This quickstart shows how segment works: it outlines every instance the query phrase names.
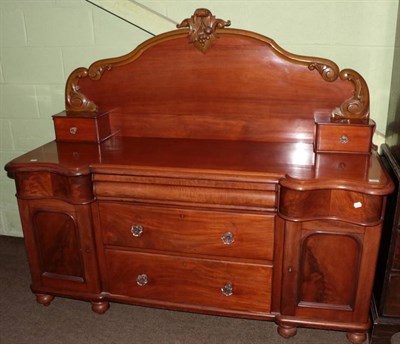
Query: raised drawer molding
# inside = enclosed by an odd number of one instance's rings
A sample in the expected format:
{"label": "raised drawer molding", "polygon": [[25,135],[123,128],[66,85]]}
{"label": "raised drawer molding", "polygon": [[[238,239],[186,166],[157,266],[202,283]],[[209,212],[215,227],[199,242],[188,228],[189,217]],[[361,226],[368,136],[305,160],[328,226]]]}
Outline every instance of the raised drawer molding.
{"label": "raised drawer molding", "polygon": [[14,159],[5,166],[10,177],[15,179],[21,219],[32,276],[32,289],[39,303],[48,305],[56,295],[89,301],[95,313],[104,313],[113,301],[172,309],[275,321],[282,337],[294,336],[298,326],[346,331],[350,343],[363,343],[370,328],[369,308],[386,200],[394,187],[371,140],[375,124],[369,117],[369,90],[361,75],[350,69],[340,70],[334,62],[323,58],[300,56],[285,51],[271,39],[253,32],[227,28],[231,21],[218,19],[205,9],[198,9],[175,30],[155,36],[124,56],[96,61],[88,68],[78,67],[66,81],[65,110],[53,116],[56,140]]}

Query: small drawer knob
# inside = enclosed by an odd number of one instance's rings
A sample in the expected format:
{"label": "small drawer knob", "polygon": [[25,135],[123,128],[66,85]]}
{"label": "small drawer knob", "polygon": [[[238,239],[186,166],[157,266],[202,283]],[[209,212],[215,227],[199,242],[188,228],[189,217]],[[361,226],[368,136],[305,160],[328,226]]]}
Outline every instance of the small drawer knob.
{"label": "small drawer knob", "polygon": [[77,134],[78,128],[76,127],[71,127],[69,130],[72,135],[73,135]]}
{"label": "small drawer knob", "polygon": [[221,289],[222,294],[226,296],[230,296],[233,295],[233,285],[232,283],[228,283],[224,285]]}
{"label": "small drawer knob", "polygon": [[225,232],[221,237],[222,242],[226,245],[231,245],[233,244],[235,240],[234,235],[232,232]]}
{"label": "small drawer knob", "polygon": [[349,140],[348,136],[344,135],[342,135],[339,140],[340,140],[340,143],[345,144],[346,144],[350,141]]}
{"label": "small drawer knob", "polygon": [[141,274],[137,276],[136,281],[137,285],[141,286],[145,286],[148,282],[148,278],[146,274]]}
{"label": "small drawer knob", "polygon": [[142,225],[138,224],[136,224],[131,226],[131,230],[132,236],[137,237],[141,237],[143,233],[144,229]]}

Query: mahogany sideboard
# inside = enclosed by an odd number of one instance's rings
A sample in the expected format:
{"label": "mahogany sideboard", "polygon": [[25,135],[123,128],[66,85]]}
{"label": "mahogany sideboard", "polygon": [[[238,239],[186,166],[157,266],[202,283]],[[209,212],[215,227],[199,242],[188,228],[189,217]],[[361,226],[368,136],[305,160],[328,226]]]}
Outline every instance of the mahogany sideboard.
{"label": "mahogany sideboard", "polygon": [[335,63],[327,59],[297,55],[287,52],[272,40],[257,33],[227,28],[231,22],[217,19],[207,9],[199,9],[174,30],[151,38],[126,55],[94,62],[89,68],[79,68],[72,72],[66,84],[66,110],[53,116],[56,140],[14,159],[5,168],[16,184],[18,202],[32,279],[31,288],[40,303],[48,306],[56,295],[90,301],[95,312],[105,313],[110,301],[180,310],[276,321],[281,336],[294,336],[298,326],[346,331],[351,343],[363,343],[370,327],[369,309],[386,199],[394,187],[390,177],[384,169],[372,140],[375,124],[369,117],[369,90],[360,73],[350,69],[340,70]]}

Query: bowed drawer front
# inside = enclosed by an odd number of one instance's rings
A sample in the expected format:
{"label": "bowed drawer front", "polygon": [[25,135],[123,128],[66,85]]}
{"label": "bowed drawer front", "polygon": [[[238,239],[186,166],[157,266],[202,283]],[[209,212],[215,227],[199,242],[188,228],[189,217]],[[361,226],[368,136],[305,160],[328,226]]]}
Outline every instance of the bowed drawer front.
{"label": "bowed drawer front", "polygon": [[[382,197],[344,190],[329,190],[331,189],[301,191],[284,188],[281,189],[280,212],[284,216],[293,219],[300,220],[328,218],[333,218],[354,223],[372,225],[378,223],[381,219],[384,202]],[[318,207],[317,204],[324,204],[324,207]]]}

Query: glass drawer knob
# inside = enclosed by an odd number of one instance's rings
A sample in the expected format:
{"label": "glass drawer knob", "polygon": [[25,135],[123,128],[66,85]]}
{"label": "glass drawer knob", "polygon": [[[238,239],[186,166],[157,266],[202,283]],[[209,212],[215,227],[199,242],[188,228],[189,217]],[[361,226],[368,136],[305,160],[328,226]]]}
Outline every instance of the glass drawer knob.
{"label": "glass drawer knob", "polygon": [[141,286],[145,286],[148,282],[148,278],[146,274],[141,274],[137,276],[136,281],[137,285]]}
{"label": "glass drawer knob", "polygon": [[231,245],[233,244],[235,240],[234,235],[232,232],[225,232],[221,237],[222,242],[226,245]]}
{"label": "glass drawer knob", "polygon": [[233,287],[232,283],[228,283],[224,285],[221,289],[222,294],[226,296],[230,296],[233,295]]}
{"label": "glass drawer knob", "polygon": [[345,135],[342,135],[340,138],[340,143],[345,144],[349,142],[349,138]]}
{"label": "glass drawer knob", "polygon": [[71,127],[69,130],[72,135],[73,135],[77,134],[78,128],[76,127]]}
{"label": "glass drawer knob", "polygon": [[141,237],[143,233],[144,229],[142,225],[138,224],[131,226],[131,230],[132,236],[137,237]]}

